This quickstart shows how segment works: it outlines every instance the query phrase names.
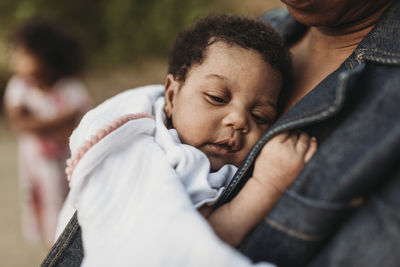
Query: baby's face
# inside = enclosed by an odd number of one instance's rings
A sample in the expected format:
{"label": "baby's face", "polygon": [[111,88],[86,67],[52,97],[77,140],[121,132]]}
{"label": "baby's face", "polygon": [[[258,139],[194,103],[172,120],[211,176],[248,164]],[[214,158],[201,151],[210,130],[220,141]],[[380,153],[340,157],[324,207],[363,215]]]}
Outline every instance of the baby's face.
{"label": "baby's face", "polygon": [[176,82],[171,74],[167,77],[165,94],[166,98],[165,112],[172,121],[172,125],[177,131],[182,142],[193,146],[205,153],[210,161],[212,170],[216,171],[225,164],[239,165],[256,142],[270,126],[276,117],[276,108],[278,97],[282,85],[281,74],[264,61],[259,53],[236,46],[231,46],[221,42],[217,42],[209,46],[204,62],[191,68],[184,83]]}

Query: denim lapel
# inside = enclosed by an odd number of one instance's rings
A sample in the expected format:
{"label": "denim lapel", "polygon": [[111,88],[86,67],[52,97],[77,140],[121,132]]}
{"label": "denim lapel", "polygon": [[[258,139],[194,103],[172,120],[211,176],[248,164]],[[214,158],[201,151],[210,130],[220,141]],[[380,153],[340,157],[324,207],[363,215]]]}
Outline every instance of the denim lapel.
{"label": "denim lapel", "polygon": [[[379,63],[400,65],[400,27],[399,23],[400,9],[400,1],[394,1],[371,32],[367,35],[347,60],[334,72],[330,75],[301,100],[277,121],[254,146],[240,166],[224,193],[218,201],[216,207],[230,201],[239,191],[251,175],[254,161],[259,152],[265,143],[277,134],[282,132],[300,128],[326,119],[331,117],[340,111],[345,101],[347,88],[351,88],[353,84],[362,72],[365,66],[365,62],[368,61]],[[288,40],[295,40],[294,34],[298,35],[299,30],[304,31],[304,25],[297,25],[293,18],[285,11],[281,11],[272,16],[264,16],[263,19],[269,20],[272,25],[277,27],[278,31]],[[280,20],[284,20],[283,24]]]}

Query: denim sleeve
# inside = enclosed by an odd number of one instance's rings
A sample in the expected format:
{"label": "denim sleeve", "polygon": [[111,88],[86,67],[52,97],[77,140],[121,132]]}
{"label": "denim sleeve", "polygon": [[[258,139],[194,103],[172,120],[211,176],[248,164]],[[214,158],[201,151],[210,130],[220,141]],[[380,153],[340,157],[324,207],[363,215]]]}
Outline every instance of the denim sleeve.
{"label": "denim sleeve", "polygon": [[381,266],[392,267],[399,266],[400,262],[400,255],[399,251],[400,245],[400,170],[397,170],[396,174],[372,194],[363,206],[350,217],[335,234],[331,240],[317,255],[308,266],[312,267],[321,266],[331,267],[338,266],[366,267],[371,266]]}
{"label": "denim sleeve", "polygon": [[[382,184],[366,197],[363,204],[354,210],[338,209],[316,209],[311,206],[296,206],[294,202],[285,207],[288,220],[297,220],[295,209],[307,213],[313,214],[314,228],[319,230],[319,234],[313,235],[303,232],[296,231],[278,224],[273,224],[268,217],[247,236],[239,248],[243,253],[255,261],[270,261],[280,266],[339,267],[346,266],[359,267],[379,266],[392,267],[399,266],[400,260],[399,248],[400,244],[400,168],[387,177],[381,177]],[[334,225],[336,220],[338,226],[334,232],[330,233],[332,229],[328,227],[324,230],[325,225]],[[325,231],[326,236],[320,235]]]}
{"label": "denim sleeve", "polygon": [[81,229],[77,220],[77,214],[75,213],[66,227],[42,263],[40,267],[77,267],[81,264],[83,257],[83,248],[81,234]]}

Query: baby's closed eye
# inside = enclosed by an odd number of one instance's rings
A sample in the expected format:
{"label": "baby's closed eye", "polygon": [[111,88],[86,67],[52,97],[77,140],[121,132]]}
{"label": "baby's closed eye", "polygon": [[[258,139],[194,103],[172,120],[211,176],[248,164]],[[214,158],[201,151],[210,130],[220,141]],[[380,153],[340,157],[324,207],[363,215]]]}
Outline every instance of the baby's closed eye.
{"label": "baby's closed eye", "polygon": [[222,97],[221,97],[214,95],[210,94],[206,94],[206,96],[207,100],[213,104],[222,104],[226,103],[226,100]]}

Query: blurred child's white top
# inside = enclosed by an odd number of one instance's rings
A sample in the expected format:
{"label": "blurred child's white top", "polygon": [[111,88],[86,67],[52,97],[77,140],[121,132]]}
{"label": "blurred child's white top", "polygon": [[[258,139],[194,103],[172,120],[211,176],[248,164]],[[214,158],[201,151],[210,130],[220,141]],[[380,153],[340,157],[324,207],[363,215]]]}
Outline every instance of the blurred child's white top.
{"label": "blurred child's white top", "polygon": [[6,105],[13,107],[18,106],[23,106],[36,117],[42,119],[51,119],[60,115],[60,114],[69,112],[72,110],[81,110],[84,112],[90,107],[90,98],[87,93],[86,89],[79,79],[69,78],[58,81],[49,91],[45,92],[32,85],[21,78],[14,76],[9,81],[4,97]]}
{"label": "blurred child's white top", "polygon": [[[209,162],[205,154],[193,147],[181,143],[175,130],[168,130],[165,125],[163,86],[150,86],[127,91],[108,100],[85,115],[80,124],[71,137],[70,144],[72,155],[79,155],[72,173],[71,189],[69,200],[78,212],[78,219],[82,229],[82,237],[85,255],[82,266],[248,266],[251,262],[218,239],[206,221],[197,211],[195,207],[208,203],[213,204],[221,193],[236,169],[234,166],[225,166],[219,172],[210,174]],[[118,120],[128,114],[140,114],[122,123]]]}
{"label": "blurred child's white top", "polygon": [[[51,244],[54,238],[58,212],[62,206],[68,191],[68,187],[65,181],[65,161],[68,156],[67,139],[65,135],[58,136],[50,135],[40,135],[30,132],[18,133],[18,165],[19,185],[24,195],[22,199],[22,223],[24,236],[30,243],[38,242],[42,239],[47,244]],[[45,120],[52,120],[79,110],[82,114],[88,110],[91,104],[91,100],[82,82],[78,79],[69,78],[60,80],[50,90],[45,92],[18,76],[13,76],[8,83],[4,97],[5,105],[10,108],[22,108],[34,119]],[[39,201],[32,202],[31,197],[34,193]]]}

